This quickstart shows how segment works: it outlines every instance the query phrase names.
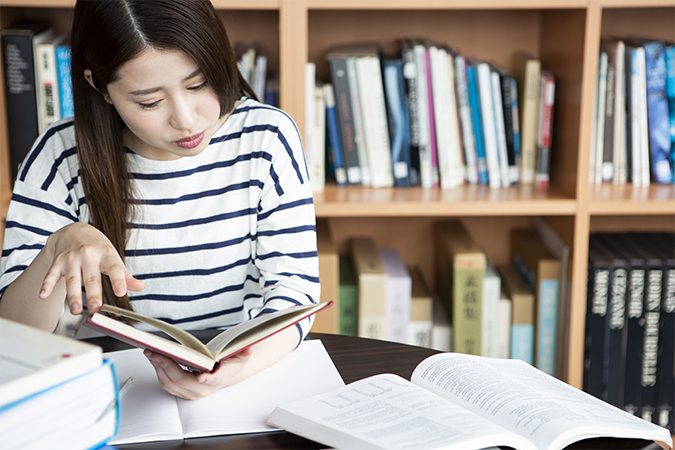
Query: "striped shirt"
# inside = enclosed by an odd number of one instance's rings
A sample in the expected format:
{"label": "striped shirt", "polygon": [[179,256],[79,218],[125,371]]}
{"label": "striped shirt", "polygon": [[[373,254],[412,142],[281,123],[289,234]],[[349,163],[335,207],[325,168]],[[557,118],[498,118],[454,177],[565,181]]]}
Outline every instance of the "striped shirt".
{"label": "striped shirt", "polygon": [[[265,312],[280,310],[296,304],[317,303],[320,295],[314,209],[310,184],[299,133],[291,118],[280,110],[244,98],[214,136],[206,149],[196,156],[167,161],[150,160],[128,151],[128,165],[136,200],[124,260],[130,272],[147,285],[143,291],[129,293],[133,308],[139,313],[164,320],[185,329],[200,329],[231,326]],[[19,171],[8,213],[0,272],[0,295],[36,257],[52,233],[73,222],[91,223],[80,179],[72,120],[65,119],[53,125],[40,136]],[[303,338],[311,326],[311,319],[298,325]]]}

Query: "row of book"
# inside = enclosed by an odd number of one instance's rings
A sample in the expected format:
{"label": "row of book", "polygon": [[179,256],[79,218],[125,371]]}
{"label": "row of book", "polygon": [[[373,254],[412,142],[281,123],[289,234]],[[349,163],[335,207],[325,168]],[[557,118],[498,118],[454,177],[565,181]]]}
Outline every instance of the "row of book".
{"label": "row of book", "polygon": [[267,55],[258,45],[253,44],[245,46],[237,44],[235,47],[235,51],[238,56],[237,64],[239,70],[243,77],[255,93],[260,101],[273,106],[278,106],[278,100],[279,82],[278,77],[271,74],[268,70]]}
{"label": "row of book", "polygon": [[119,392],[114,362],[103,359],[101,347],[59,335],[49,333],[5,319],[0,318],[0,411],[0,431],[3,449],[53,448],[79,450],[98,448],[117,433],[119,419],[118,404]]}
{"label": "row of book", "polygon": [[40,132],[59,119],[73,116],[73,107],[71,73],[71,53],[67,35],[57,34],[47,21],[20,21],[3,28],[1,33],[6,102],[11,165],[13,178],[19,165],[27,154]]}
{"label": "row of book", "polygon": [[532,184],[544,189],[549,186],[551,149],[556,79],[550,71],[542,67],[539,60],[520,53],[514,57],[514,74],[489,62],[463,56],[449,47],[425,41],[402,39],[397,55],[382,55],[378,44],[344,45],[332,49],[326,54],[331,80],[317,81],[315,63],[308,63],[306,69],[306,130],[305,141],[310,169],[310,179],[314,178],[315,189],[320,190],[325,183],[326,156],[331,174],[338,185],[361,185],[369,187],[412,186],[454,188],[466,183],[488,185],[492,188],[507,187],[515,183]]}
{"label": "row of book", "polygon": [[584,376],[583,384],[585,391],[646,420],[668,428],[675,434],[675,419],[673,411],[675,395],[675,233],[599,233],[590,235]]}
{"label": "row of book", "polygon": [[417,266],[407,266],[395,248],[378,248],[372,237],[354,237],[350,239],[348,255],[338,255],[325,222],[319,222],[318,231],[320,273],[324,301],[330,297],[338,304],[330,316],[328,310],[317,317],[313,331],[329,332],[405,343],[437,349],[492,357],[521,359],[552,375],[560,373],[557,361],[561,316],[558,311],[559,297],[567,295],[561,287],[566,285],[566,271],[569,249],[543,219],[536,218],[532,229],[513,231],[514,263],[495,267],[459,221],[440,222],[435,225],[434,247],[438,250],[435,261],[437,287],[433,293]]}
{"label": "row of book", "polygon": [[651,183],[673,183],[675,167],[675,44],[638,38],[622,39],[614,38],[601,41],[591,159],[590,182],[596,184],[611,182],[618,185],[631,183],[635,186],[647,186]]}

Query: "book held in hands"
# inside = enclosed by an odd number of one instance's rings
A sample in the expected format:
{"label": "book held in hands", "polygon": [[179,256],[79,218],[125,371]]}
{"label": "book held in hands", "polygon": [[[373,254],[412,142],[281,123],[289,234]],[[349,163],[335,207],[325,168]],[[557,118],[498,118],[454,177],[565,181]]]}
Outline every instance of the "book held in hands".
{"label": "book held in hands", "polygon": [[[161,320],[152,318],[124,309],[109,305],[103,305],[100,312],[94,314],[84,322],[85,326],[134,346],[162,354],[170,358],[194,371],[203,372],[214,372],[218,370],[220,361],[236,354],[256,343],[305,319],[330,306],[333,302],[310,305],[301,305],[263,315],[241,323],[222,332],[205,344],[200,341],[191,334]],[[148,324],[167,334],[178,342],[138,329],[133,326],[111,317],[103,313],[117,315]]]}

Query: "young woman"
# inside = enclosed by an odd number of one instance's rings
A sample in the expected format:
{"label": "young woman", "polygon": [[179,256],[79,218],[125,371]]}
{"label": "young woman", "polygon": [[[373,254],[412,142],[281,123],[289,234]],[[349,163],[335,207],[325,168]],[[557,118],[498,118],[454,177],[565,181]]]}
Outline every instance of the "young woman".
{"label": "young woman", "polygon": [[[66,300],[71,313],[81,314],[85,302],[90,314],[98,311],[105,301],[190,329],[227,327],[258,315],[300,304],[319,302],[318,263],[312,195],[298,131],[290,118],[282,111],[259,103],[237,69],[236,60],[225,30],[209,0],[77,0],[72,29],[72,75],[75,118],[57,122],[39,137],[20,169],[8,213],[0,277],[0,316],[52,331],[57,325]],[[244,379],[282,358],[294,348],[311,327],[311,320],[306,320],[228,360],[216,374],[193,375],[168,359],[146,351],[164,389],[176,395],[193,399]]]}

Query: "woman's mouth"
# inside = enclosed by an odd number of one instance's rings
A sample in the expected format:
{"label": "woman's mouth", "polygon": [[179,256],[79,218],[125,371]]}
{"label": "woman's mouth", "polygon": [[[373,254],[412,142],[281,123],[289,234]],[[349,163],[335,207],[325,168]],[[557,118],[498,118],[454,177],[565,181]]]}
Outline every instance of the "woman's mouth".
{"label": "woman's mouth", "polygon": [[204,132],[194,135],[175,141],[176,145],[177,145],[183,148],[190,149],[197,147],[202,141],[204,137]]}

